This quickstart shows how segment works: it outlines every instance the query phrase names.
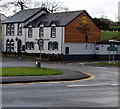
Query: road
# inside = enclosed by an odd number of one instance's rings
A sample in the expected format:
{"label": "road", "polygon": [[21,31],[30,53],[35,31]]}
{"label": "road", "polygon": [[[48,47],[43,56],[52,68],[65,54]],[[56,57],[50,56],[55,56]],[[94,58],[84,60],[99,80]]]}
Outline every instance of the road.
{"label": "road", "polygon": [[[93,74],[96,78],[84,81],[61,82],[54,82],[26,84],[5,85],[2,86],[2,103],[3,107],[118,107],[118,68],[116,67],[106,67],[92,66],[84,65],[84,62],[76,63],[44,63],[46,62],[42,63],[42,67],[46,67],[60,69],[67,69],[72,70],[85,72]],[[10,66],[34,66],[34,61],[30,60],[26,60],[20,61],[16,58],[11,59],[7,58],[3,58],[3,67]]]}

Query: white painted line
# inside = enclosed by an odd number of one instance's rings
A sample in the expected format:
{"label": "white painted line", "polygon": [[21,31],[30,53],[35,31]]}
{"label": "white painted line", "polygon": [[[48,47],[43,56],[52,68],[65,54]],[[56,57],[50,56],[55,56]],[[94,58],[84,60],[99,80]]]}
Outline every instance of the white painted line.
{"label": "white painted line", "polygon": [[118,84],[94,84],[92,85],[67,85],[67,87],[91,87],[104,86],[118,86]]}
{"label": "white painted line", "polygon": [[97,67],[96,68],[104,69],[104,70],[109,68],[103,67]]}

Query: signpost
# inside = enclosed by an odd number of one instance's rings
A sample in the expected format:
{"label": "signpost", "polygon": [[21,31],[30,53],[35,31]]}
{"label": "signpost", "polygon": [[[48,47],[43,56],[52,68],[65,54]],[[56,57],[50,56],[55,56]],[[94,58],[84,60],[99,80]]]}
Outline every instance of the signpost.
{"label": "signpost", "polygon": [[109,50],[109,63],[111,63],[110,60],[110,52],[113,51],[113,63],[115,59],[114,60],[115,51],[117,51],[117,47],[115,47],[112,43],[107,49],[108,52]]}
{"label": "signpost", "polygon": [[43,45],[44,44],[44,40],[42,39],[38,39],[38,42],[37,42],[40,47],[40,55],[38,67],[41,67],[41,48]]}

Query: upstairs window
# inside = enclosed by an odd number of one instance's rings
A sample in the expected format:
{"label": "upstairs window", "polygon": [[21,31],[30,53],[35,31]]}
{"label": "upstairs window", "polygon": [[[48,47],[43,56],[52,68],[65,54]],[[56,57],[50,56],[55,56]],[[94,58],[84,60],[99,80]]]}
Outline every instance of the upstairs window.
{"label": "upstairs window", "polygon": [[11,24],[11,35],[14,35],[14,24]]}
{"label": "upstairs window", "polygon": [[22,24],[20,22],[18,25],[18,34],[19,36],[22,35]]}
{"label": "upstairs window", "polygon": [[7,24],[6,27],[6,35],[14,35],[14,24]]}
{"label": "upstairs window", "polygon": [[42,38],[44,37],[44,31],[43,27],[40,27],[39,32],[39,37]]}
{"label": "upstairs window", "polygon": [[51,38],[55,38],[56,36],[56,29],[57,28],[53,27],[51,29]]}
{"label": "upstairs window", "polygon": [[6,35],[11,35],[11,24],[7,24],[6,27]]}
{"label": "upstairs window", "polygon": [[32,27],[29,27],[28,30],[28,37],[31,38],[32,38]]}

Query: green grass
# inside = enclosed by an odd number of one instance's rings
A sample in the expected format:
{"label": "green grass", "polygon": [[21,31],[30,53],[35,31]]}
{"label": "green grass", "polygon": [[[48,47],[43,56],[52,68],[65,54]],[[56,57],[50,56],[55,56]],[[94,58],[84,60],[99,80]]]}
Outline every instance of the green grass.
{"label": "green grass", "polygon": [[109,29],[119,29],[120,27],[120,26],[109,26]]}
{"label": "green grass", "polygon": [[103,62],[97,62],[93,64],[101,65],[105,65],[116,66],[120,66],[120,63],[115,63]]}
{"label": "green grass", "polygon": [[50,75],[54,75],[63,74],[63,72],[53,69],[45,68],[31,67],[3,67],[5,68],[0,68],[0,72],[1,70],[0,75],[1,76],[39,76]]}
{"label": "green grass", "polygon": [[116,32],[108,31],[110,32],[104,31],[102,31],[101,34],[101,40],[107,40],[115,38],[115,39],[119,39],[120,41],[120,32]]}

